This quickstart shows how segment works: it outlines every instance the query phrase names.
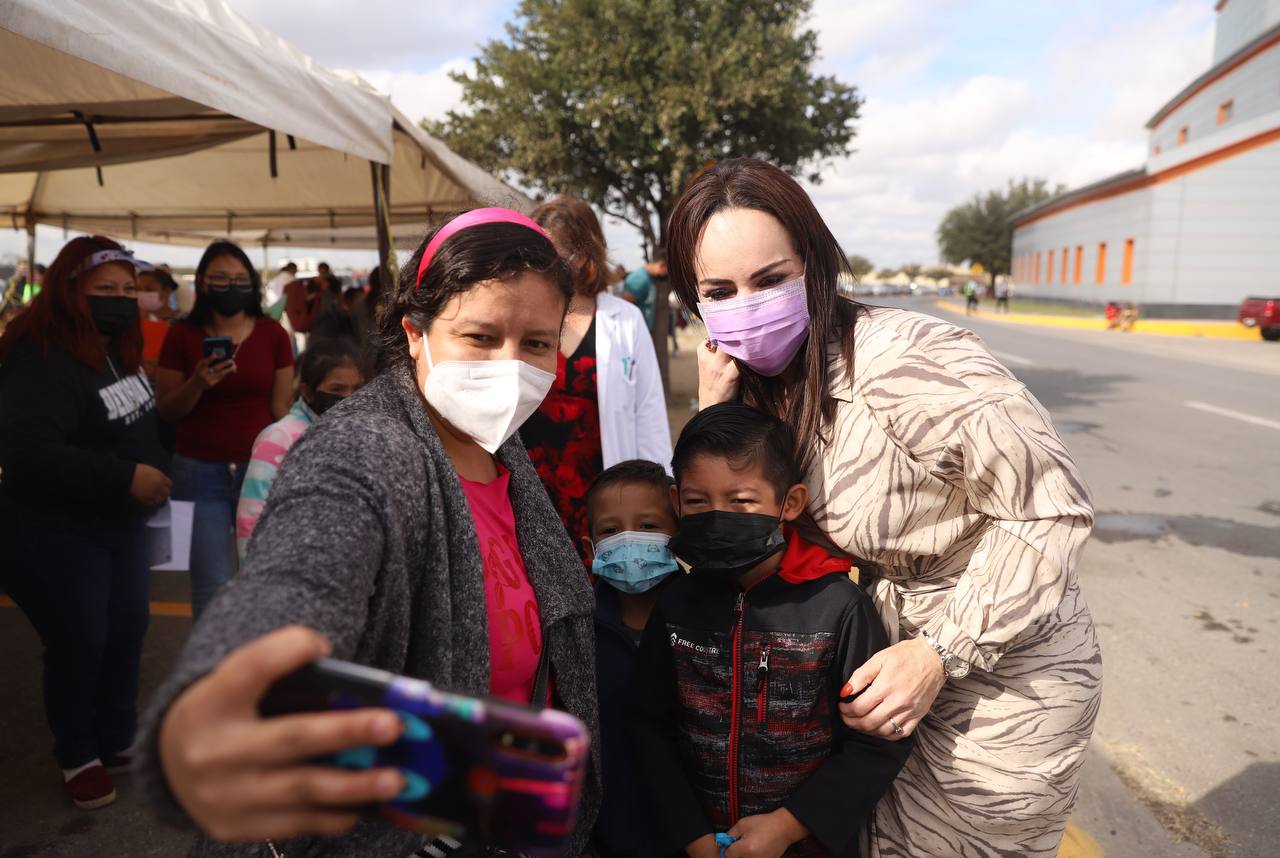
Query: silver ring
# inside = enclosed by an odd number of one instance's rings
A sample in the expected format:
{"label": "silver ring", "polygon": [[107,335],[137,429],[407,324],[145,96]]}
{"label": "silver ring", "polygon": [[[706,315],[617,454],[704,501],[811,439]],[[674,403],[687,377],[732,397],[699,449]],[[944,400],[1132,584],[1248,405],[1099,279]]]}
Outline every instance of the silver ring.
{"label": "silver ring", "polygon": [[902,727],[898,724],[894,718],[890,717],[889,721],[893,728],[894,733],[897,735],[901,735],[905,732]]}

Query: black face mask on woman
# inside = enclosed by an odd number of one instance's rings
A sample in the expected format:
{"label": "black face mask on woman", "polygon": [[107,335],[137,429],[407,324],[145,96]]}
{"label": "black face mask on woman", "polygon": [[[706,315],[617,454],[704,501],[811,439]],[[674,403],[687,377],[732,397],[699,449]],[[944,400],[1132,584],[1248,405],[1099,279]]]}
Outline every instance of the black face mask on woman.
{"label": "black face mask on woman", "polygon": [[784,547],[786,543],[778,517],[759,514],[713,510],[684,516],[680,520],[678,534],[670,542],[670,550],[691,567],[692,573],[716,578],[728,584],[736,584],[738,579]]}
{"label": "black face mask on woman", "polygon": [[103,336],[114,336],[128,330],[131,326],[139,323],[139,315],[137,299],[133,297],[110,295],[89,295],[89,310],[96,328]]}
{"label": "black face mask on woman", "polygon": [[235,287],[229,287],[223,290],[215,290],[211,288],[206,293],[212,308],[217,314],[226,317],[234,316],[248,307],[254,298],[253,290],[243,291]]}

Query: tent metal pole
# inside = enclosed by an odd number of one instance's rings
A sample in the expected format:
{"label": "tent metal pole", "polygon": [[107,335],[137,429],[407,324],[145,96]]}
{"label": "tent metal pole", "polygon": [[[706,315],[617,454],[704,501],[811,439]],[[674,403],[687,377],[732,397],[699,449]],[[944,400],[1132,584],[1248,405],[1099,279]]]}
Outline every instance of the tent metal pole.
{"label": "tent metal pole", "polygon": [[390,164],[380,164],[370,161],[374,201],[375,225],[379,258],[380,280],[384,289],[392,288],[398,273],[389,223],[390,171]]}
{"label": "tent metal pole", "polygon": [[27,266],[28,274],[28,282],[34,281],[36,266],[36,222],[28,217],[26,225],[27,238],[26,249]]}

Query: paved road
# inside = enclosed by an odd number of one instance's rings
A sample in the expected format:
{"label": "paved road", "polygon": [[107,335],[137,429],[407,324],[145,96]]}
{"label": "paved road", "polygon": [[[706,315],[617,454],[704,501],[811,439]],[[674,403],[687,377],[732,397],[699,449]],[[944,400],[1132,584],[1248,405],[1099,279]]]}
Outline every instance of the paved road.
{"label": "paved road", "polygon": [[[1103,644],[1106,678],[1103,711],[1085,773],[1076,818],[1086,845],[1074,853],[1129,858],[1152,856],[1275,856],[1280,842],[1280,672],[1273,663],[1280,654],[1280,344],[1184,340],[1010,326],[962,317],[1051,410],[1094,492],[1100,521],[1080,572]],[[72,810],[62,800],[39,705],[39,643],[17,610],[0,606],[0,762],[0,858],[35,856],[169,856],[183,853],[188,838],[154,823],[124,780],[118,804],[89,814]],[[144,695],[154,687],[186,638],[188,619],[154,616],[144,662]],[[183,575],[156,575],[152,597],[165,603],[186,598]],[[1191,839],[1176,843],[1170,829]],[[922,303],[913,308],[946,315]]]}
{"label": "paved road", "polygon": [[1137,795],[1168,825],[1201,845],[1187,855],[1275,856],[1280,853],[1280,562],[1280,350],[1275,343],[1182,339],[1011,325],[939,312],[928,304],[913,307],[957,321],[976,331],[1052,413],[1094,493],[1098,524],[1081,566],[1083,588],[1099,629],[1105,669],[1103,706],[1077,820],[1114,855],[1170,855],[1160,832],[1122,808]]}

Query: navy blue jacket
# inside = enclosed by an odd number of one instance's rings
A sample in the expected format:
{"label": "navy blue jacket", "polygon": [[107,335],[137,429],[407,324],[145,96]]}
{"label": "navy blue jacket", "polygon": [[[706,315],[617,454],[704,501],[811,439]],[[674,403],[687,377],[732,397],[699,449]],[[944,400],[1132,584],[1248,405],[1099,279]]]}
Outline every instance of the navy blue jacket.
{"label": "navy blue jacket", "polygon": [[634,775],[632,757],[627,738],[627,704],[639,647],[622,622],[617,590],[601,580],[595,586],[596,663],[601,731],[603,799],[595,831],[594,844],[596,854],[603,858],[653,858],[655,852],[650,834],[649,814],[643,810],[644,798],[638,778]]}

